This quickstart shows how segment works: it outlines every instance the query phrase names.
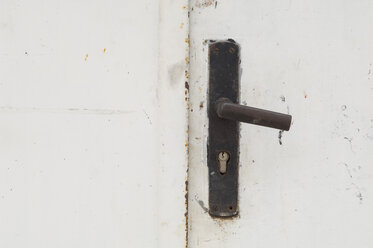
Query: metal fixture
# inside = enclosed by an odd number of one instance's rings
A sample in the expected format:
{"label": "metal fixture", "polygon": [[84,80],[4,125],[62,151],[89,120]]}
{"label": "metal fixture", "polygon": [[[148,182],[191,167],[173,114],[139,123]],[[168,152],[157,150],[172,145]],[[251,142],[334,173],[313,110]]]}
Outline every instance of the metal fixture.
{"label": "metal fixture", "polygon": [[209,77],[208,112],[209,124],[208,149],[209,187],[209,214],[215,217],[229,217],[237,215],[238,211],[238,176],[239,154],[239,122],[244,122],[288,131],[291,124],[291,116],[289,115],[256,108],[240,105],[238,104],[239,96],[239,69],[240,63],[239,52],[239,45],[234,41],[230,39],[225,41],[210,41],[209,46]]}

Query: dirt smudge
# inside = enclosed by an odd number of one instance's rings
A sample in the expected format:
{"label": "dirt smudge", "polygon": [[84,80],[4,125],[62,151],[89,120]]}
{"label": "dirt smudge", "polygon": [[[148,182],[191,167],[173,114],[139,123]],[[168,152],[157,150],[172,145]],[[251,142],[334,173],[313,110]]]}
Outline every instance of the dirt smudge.
{"label": "dirt smudge", "polygon": [[216,9],[217,4],[217,0],[198,0],[195,5],[196,7],[200,8],[204,8],[209,7],[213,5],[214,5]]}
{"label": "dirt smudge", "polygon": [[182,76],[183,72],[185,69],[185,64],[183,60],[182,62],[176,63],[170,66],[168,70],[169,78],[169,82],[172,86],[176,84]]}

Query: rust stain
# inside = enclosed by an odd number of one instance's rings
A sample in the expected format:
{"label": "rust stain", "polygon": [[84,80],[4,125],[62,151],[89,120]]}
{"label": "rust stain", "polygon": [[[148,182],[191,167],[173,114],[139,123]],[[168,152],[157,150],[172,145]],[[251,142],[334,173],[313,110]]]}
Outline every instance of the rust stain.
{"label": "rust stain", "polygon": [[104,54],[106,52],[106,48],[104,48],[103,51]]}
{"label": "rust stain", "polygon": [[88,54],[86,54],[84,59],[86,62],[88,58]]}
{"label": "rust stain", "polygon": [[185,78],[188,79],[189,78],[189,74],[187,70],[185,70]]}
{"label": "rust stain", "polygon": [[189,56],[185,57],[185,63],[188,64],[189,64],[189,57],[187,57]]}
{"label": "rust stain", "polygon": [[[189,101],[189,97],[187,95],[189,94],[186,94],[185,99],[186,103],[187,102]],[[188,111],[189,109],[189,105],[187,103],[186,107]],[[186,89],[186,91],[187,91],[187,90]]]}
{"label": "rust stain", "polygon": [[196,7],[201,8],[205,8],[213,5],[214,3],[216,9],[216,4],[217,0],[199,0],[198,2],[197,0]]}
{"label": "rust stain", "polygon": [[305,100],[308,96],[306,92],[303,92]]}
{"label": "rust stain", "polygon": [[182,7],[183,10],[187,10],[189,8],[185,5],[183,6]]}
{"label": "rust stain", "polygon": [[185,43],[189,44],[188,45],[188,47],[190,47],[190,43],[189,36],[186,38],[185,39]]}
{"label": "rust stain", "polygon": [[204,101],[201,101],[199,107],[201,110],[204,106]]}
{"label": "rust stain", "polygon": [[231,47],[229,50],[229,53],[232,54],[235,52],[235,48]]}
{"label": "rust stain", "polygon": [[188,91],[189,89],[189,85],[187,81],[185,81],[185,87]]}
{"label": "rust stain", "polygon": [[180,25],[180,29],[183,29],[184,25],[183,21]]}

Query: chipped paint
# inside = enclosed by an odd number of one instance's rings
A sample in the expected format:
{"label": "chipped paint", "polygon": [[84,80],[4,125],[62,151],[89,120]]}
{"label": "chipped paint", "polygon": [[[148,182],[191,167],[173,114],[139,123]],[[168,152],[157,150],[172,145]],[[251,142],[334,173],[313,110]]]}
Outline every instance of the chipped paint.
{"label": "chipped paint", "polygon": [[188,248],[188,239],[189,227],[188,216],[189,202],[188,185],[188,168],[186,172],[185,187],[185,211],[184,215],[185,221],[185,248]]}
{"label": "chipped paint", "polygon": [[278,141],[280,145],[284,144],[282,142],[282,138],[284,131],[282,130],[280,130],[278,134]]}
{"label": "chipped paint", "polygon": [[[185,47],[184,49],[185,53],[184,60],[185,65],[184,76],[184,86],[185,106],[186,112],[185,112],[187,120],[186,131],[185,130],[186,136],[185,146],[186,150],[186,160],[187,164],[185,180],[185,248],[189,247],[189,162],[189,151],[190,153],[189,146],[189,112],[189,93],[190,89],[189,82],[189,42],[186,41],[184,37]],[[189,24],[189,1],[186,1],[188,4],[183,6],[182,8],[185,12],[186,10],[187,18],[186,22],[182,22],[180,25],[180,29],[185,30],[185,34],[189,37],[189,26],[184,29],[184,26]]]}
{"label": "chipped paint", "polygon": [[188,47],[190,47],[190,43],[189,36],[186,38],[185,39],[185,43],[187,43]]}

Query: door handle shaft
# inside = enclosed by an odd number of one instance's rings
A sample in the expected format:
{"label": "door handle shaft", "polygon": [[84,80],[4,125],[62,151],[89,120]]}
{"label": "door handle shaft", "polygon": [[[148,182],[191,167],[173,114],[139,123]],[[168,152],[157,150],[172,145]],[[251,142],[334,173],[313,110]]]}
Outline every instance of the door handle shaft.
{"label": "door handle shaft", "polygon": [[288,131],[290,128],[292,117],[291,115],[270,111],[242,105],[236,104],[225,98],[219,98],[216,103],[216,110],[217,114],[220,118],[243,122],[263,126]]}

